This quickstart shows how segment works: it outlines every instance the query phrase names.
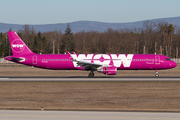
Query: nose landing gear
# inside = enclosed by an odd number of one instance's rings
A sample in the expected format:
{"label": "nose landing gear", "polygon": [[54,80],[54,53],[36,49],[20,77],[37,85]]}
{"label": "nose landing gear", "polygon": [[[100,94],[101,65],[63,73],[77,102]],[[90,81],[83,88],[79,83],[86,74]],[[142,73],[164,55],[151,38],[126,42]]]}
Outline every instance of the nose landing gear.
{"label": "nose landing gear", "polygon": [[159,77],[158,70],[155,70],[155,77]]}

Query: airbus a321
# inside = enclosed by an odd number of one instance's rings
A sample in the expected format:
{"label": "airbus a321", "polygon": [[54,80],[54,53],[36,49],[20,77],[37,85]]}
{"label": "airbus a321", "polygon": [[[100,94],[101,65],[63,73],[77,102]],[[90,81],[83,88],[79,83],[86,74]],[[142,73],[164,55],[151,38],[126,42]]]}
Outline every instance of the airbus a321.
{"label": "airbus a321", "polygon": [[74,51],[71,55],[67,50],[67,54],[39,54],[33,53],[23,41],[17,34],[17,33],[13,31],[9,31],[7,32],[8,34],[10,43],[13,55],[11,56],[6,56],[5,59],[11,61],[18,63],[36,67],[48,69],[61,70],[83,70],[90,71],[89,76],[90,77],[94,77],[94,71],[100,72],[106,75],[116,75],[118,69],[119,70],[155,70],[155,76],[159,77],[158,70],[175,68],[178,65],[168,57],[163,55],[153,54],[76,54]]}

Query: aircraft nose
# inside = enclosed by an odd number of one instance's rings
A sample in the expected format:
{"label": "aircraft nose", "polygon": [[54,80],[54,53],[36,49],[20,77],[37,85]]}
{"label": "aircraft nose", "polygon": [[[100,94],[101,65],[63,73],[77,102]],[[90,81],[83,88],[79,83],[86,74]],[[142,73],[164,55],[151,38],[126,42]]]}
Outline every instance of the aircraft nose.
{"label": "aircraft nose", "polygon": [[177,66],[177,63],[173,61],[170,63],[170,67],[173,68]]}

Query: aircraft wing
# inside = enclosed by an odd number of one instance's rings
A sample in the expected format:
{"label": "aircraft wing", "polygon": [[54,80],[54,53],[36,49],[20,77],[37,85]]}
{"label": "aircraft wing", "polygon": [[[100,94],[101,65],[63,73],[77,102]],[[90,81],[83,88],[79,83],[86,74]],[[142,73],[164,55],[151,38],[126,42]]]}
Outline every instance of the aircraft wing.
{"label": "aircraft wing", "polygon": [[84,68],[85,70],[94,69],[99,68],[97,67],[103,66],[101,64],[93,63],[84,61],[80,61],[72,59],[74,60],[71,61],[77,62],[77,66],[83,66],[80,68]]}
{"label": "aircraft wing", "polygon": [[[74,59],[72,61],[77,62],[77,66],[83,66],[80,68],[84,68],[86,70],[94,70],[99,67],[104,66],[102,64],[92,63],[90,62],[77,60],[73,58],[69,52],[67,50],[68,55],[69,55]],[[73,53],[75,54],[74,51]]]}

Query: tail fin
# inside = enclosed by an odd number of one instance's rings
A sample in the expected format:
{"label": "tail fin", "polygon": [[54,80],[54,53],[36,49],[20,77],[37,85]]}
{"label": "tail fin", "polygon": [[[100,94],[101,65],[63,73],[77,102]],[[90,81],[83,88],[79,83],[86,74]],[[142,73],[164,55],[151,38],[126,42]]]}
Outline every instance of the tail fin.
{"label": "tail fin", "polygon": [[19,55],[32,54],[36,54],[34,53],[33,53],[23,41],[17,34],[16,32],[12,31],[8,31],[7,34],[8,32],[9,40],[10,42],[13,55]]}

